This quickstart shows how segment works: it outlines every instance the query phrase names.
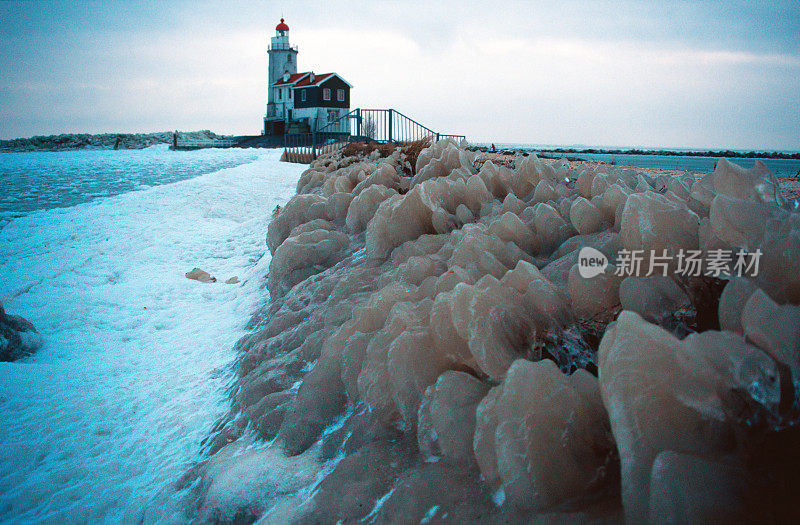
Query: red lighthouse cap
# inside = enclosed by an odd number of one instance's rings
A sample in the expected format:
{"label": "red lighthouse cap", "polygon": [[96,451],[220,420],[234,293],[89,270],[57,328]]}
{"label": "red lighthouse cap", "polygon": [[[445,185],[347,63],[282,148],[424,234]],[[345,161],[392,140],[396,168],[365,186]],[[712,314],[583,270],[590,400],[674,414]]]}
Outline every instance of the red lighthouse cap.
{"label": "red lighthouse cap", "polygon": [[281,17],[280,22],[276,27],[276,30],[280,31],[281,30],[289,30],[289,26],[284,23],[284,19],[282,18]]}

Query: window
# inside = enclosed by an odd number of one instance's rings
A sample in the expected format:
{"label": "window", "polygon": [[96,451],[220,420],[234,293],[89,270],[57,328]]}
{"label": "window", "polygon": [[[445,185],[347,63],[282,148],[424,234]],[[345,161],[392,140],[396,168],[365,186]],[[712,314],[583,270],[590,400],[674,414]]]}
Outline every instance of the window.
{"label": "window", "polygon": [[328,88],[324,88],[323,91],[323,100],[328,101],[332,100],[331,99],[331,90]]}
{"label": "window", "polygon": [[344,101],[345,99],[345,93],[344,89],[337,89],[337,100],[340,101]]}
{"label": "window", "polygon": [[287,88],[288,90],[288,98],[291,100],[293,97],[293,90],[291,88]]}
{"label": "window", "polygon": [[327,119],[329,123],[332,122],[338,118],[338,111],[335,109],[328,109],[327,112]]}
{"label": "window", "polygon": [[281,90],[282,89],[278,88],[276,90],[276,98],[279,102],[281,99]]}
{"label": "window", "polygon": [[306,101],[307,99],[307,92],[305,89],[301,91],[301,99],[302,101]]}
{"label": "window", "polygon": [[287,61],[288,63],[292,63],[292,55],[290,52],[288,55]]}

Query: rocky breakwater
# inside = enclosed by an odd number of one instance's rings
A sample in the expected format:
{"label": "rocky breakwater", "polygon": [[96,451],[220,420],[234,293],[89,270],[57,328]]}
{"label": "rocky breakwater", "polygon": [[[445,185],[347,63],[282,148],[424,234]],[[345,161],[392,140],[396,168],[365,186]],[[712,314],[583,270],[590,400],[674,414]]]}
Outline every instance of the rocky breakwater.
{"label": "rocky breakwater", "polygon": [[[267,283],[271,301],[251,320],[252,333],[240,341],[233,409],[211,444],[213,455],[198,484],[200,510],[208,520],[267,516],[282,522],[391,521],[516,521],[533,517],[640,522],[708,521],[785,518],[797,512],[792,487],[798,487],[798,404],[796,394],[800,365],[800,215],[785,210],[771,174],[760,164],[748,171],[721,160],[715,172],[698,181],[690,176],[656,177],[607,165],[574,170],[564,161],[548,163],[529,155],[513,169],[475,162],[474,154],[453,142],[437,142],[417,155],[402,147],[387,156],[329,157],[316,160],[300,178],[296,196],[272,219],[266,240],[272,255]],[[248,485],[248,495],[237,503],[220,499],[223,474],[237,464],[236,449],[255,440],[270,440],[288,456],[318,463],[306,494],[291,505],[279,503],[287,493],[275,479]],[[587,246],[610,261],[592,277],[583,276],[579,254]],[[686,273],[686,253],[702,258],[727,253],[729,258]],[[642,255],[640,271],[630,271],[631,253]],[[747,256],[751,265],[738,273],[736,254]],[[657,262],[658,276],[645,270]]]}
{"label": "rocky breakwater", "polygon": [[[171,144],[173,140],[173,132],[158,132],[156,133],[134,133],[74,134],[67,134],[43,136],[36,136],[28,138],[20,138],[0,141],[0,151],[57,151],[87,149],[141,149],[160,144]],[[204,141],[227,138],[207,130],[188,132],[181,132],[180,137],[184,139]]]}

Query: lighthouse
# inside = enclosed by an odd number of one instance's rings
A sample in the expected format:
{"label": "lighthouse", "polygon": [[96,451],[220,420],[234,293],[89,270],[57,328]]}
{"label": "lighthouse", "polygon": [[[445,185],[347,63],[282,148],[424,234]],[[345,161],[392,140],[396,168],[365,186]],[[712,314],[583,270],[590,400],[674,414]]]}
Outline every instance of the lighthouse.
{"label": "lighthouse", "polygon": [[[297,74],[297,56],[298,52],[297,48],[290,45],[289,38],[289,27],[282,17],[279,24],[276,27],[276,34],[271,38],[271,42],[268,51],[269,72],[268,76],[269,86],[272,86],[287,74],[292,75]],[[273,89],[268,89],[268,103],[272,105],[275,101],[275,94]]]}
{"label": "lighthouse", "polygon": [[[336,73],[297,72],[297,48],[290,45],[289,38],[289,27],[282,17],[268,48],[268,59],[269,63],[267,109],[264,119],[263,135],[274,136],[288,134],[309,133],[322,129],[349,113],[351,85]],[[337,127],[349,133],[349,120],[345,120]]]}

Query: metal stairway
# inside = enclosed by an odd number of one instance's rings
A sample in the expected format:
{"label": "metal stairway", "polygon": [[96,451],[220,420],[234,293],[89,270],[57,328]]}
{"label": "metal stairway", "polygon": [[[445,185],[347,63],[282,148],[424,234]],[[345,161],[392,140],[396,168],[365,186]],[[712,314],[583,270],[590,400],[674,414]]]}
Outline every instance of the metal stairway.
{"label": "metal stairway", "polygon": [[465,135],[445,134],[436,132],[394,109],[367,109],[357,108],[310,133],[284,134],[284,150],[283,159],[290,162],[309,163],[320,155],[329,153],[343,147],[349,142],[361,141],[366,142],[412,142],[423,139],[436,141],[446,138],[465,139]]}

